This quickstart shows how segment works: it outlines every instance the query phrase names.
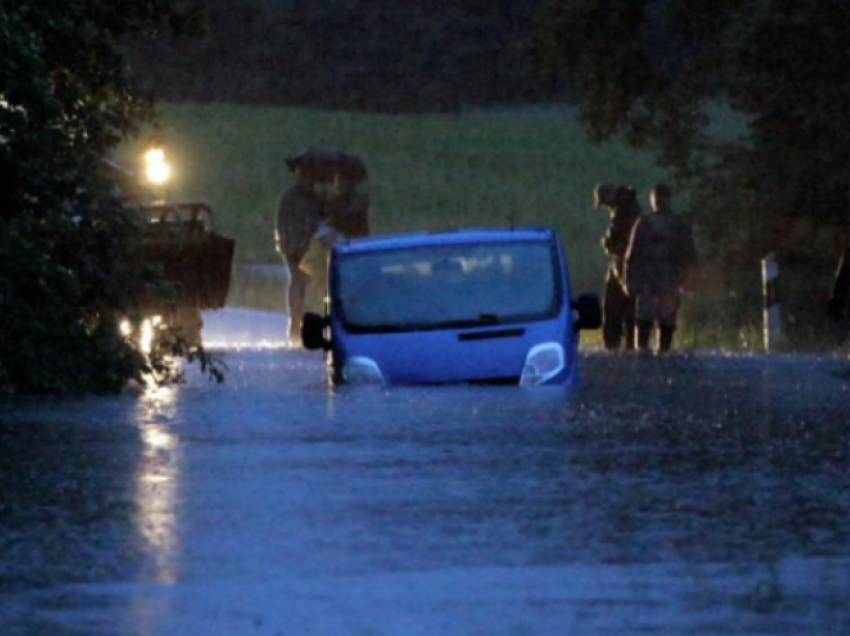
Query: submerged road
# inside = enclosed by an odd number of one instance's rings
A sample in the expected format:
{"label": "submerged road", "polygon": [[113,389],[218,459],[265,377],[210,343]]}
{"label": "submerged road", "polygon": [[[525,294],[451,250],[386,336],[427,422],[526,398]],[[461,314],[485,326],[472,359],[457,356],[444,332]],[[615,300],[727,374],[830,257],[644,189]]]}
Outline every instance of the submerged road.
{"label": "submerged road", "polygon": [[583,384],[573,392],[508,388],[327,389],[320,358],[308,352],[281,350],[223,351],[230,368],[226,384],[216,387],[192,372],[185,386],[104,398],[52,401],[26,400],[0,405],[0,633],[4,636],[297,636],[749,634],[850,635],[850,373],[847,362],[801,358],[678,357],[663,361],[590,354],[582,358]]}

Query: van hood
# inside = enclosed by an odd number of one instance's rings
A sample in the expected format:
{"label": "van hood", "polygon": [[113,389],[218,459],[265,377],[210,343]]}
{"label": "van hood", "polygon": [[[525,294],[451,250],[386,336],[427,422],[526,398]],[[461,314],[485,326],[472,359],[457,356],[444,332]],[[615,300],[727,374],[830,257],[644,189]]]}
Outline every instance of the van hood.
{"label": "van hood", "polygon": [[495,383],[518,383],[523,371],[529,353],[534,346],[548,342],[557,342],[565,348],[565,374],[571,376],[575,365],[575,350],[565,339],[565,327],[553,328],[553,320],[539,322],[478,328],[392,333],[347,335],[346,340],[347,350],[333,352],[340,361],[356,358],[369,360],[375,363],[387,384],[393,385],[490,382]]}

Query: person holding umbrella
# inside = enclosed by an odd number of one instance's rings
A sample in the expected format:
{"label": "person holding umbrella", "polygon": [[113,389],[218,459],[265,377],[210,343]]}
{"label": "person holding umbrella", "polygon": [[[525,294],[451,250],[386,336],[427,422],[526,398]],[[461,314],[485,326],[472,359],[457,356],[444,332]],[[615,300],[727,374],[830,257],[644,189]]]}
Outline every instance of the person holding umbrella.
{"label": "person holding umbrella", "polygon": [[[290,315],[290,342],[300,342],[300,324],[305,309],[321,312],[327,279],[327,257],[334,241],[369,235],[368,209],[369,201],[366,194],[357,188],[369,179],[366,169],[360,158],[332,149],[310,148],[291,154],[286,161],[295,178],[295,184],[282,195],[277,209],[276,238],[277,249],[286,260],[290,273],[290,285],[288,294]],[[328,199],[316,192],[316,183],[334,184],[334,194]]]}
{"label": "person holding umbrella", "polygon": [[324,313],[324,300],[327,289],[327,268],[330,252],[335,242],[368,236],[370,232],[368,215],[369,211],[369,195],[360,188],[368,178],[365,168],[360,160],[353,156],[337,151],[313,151],[319,162],[323,179],[332,181],[333,186],[332,193],[323,203],[323,218],[310,242],[308,250],[299,267],[308,275],[304,304],[305,310],[320,313]]}
{"label": "person holding umbrella", "polygon": [[369,198],[367,193],[359,187],[368,180],[365,170],[358,160],[348,157],[348,161],[341,163],[337,168],[333,176],[334,194],[328,201],[327,216],[328,223],[345,238],[355,238],[364,237],[370,235],[369,216]]}
{"label": "person holding umbrella", "polygon": [[282,194],[278,205],[276,215],[275,237],[276,247],[288,266],[290,277],[288,293],[288,302],[290,317],[290,330],[289,335],[291,343],[300,342],[300,327],[304,309],[304,301],[308,283],[308,275],[301,269],[301,264],[308,250],[311,239],[315,234],[323,218],[322,202],[315,190],[315,175],[309,163],[290,158],[288,163],[294,174],[294,184]]}

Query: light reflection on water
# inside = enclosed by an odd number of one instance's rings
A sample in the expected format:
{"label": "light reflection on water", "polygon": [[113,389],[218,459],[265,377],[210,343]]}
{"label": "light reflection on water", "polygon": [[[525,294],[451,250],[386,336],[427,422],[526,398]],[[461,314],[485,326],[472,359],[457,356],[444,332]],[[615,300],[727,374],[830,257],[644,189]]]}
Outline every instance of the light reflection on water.
{"label": "light reflection on water", "polygon": [[290,349],[295,348],[288,340],[281,340],[277,341],[269,340],[256,341],[215,340],[209,341],[205,340],[204,343],[205,348],[213,350],[231,350],[235,351],[261,349],[266,350]]}
{"label": "light reflection on water", "polygon": [[[133,522],[140,549],[146,557],[138,576],[138,583],[172,586],[179,582],[181,554],[179,503],[183,470],[183,457],[179,437],[173,430],[177,408],[177,390],[173,387],[149,388],[142,398],[132,423],[138,430],[141,443],[140,455],[132,480],[132,495],[135,506]],[[157,633],[162,622],[174,612],[170,595],[152,595],[137,590],[128,600],[126,622],[133,626],[133,634],[145,635]]]}
{"label": "light reflection on water", "polygon": [[288,338],[289,330],[289,315],[281,312],[250,309],[238,307],[228,307],[220,310],[204,312],[202,337],[205,347],[209,349],[228,349],[232,350],[255,349],[271,350],[292,348]]}
{"label": "light reflection on water", "polygon": [[182,456],[178,436],[170,429],[175,419],[176,401],[176,392],[174,388],[158,388],[148,393],[139,411],[139,416],[135,424],[138,428],[143,445],[141,458],[134,476],[134,497],[136,506],[135,527],[150,560],[150,568],[143,572],[144,578],[161,585],[171,585],[177,582],[180,545],[178,526],[178,501],[180,489]]}
{"label": "light reflection on water", "polygon": [[[582,358],[584,380],[575,394],[494,387],[328,389],[321,355],[304,352],[226,352],[231,370],[225,385],[211,387],[199,374],[185,387],[158,389],[130,399],[89,401],[75,409],[35,406],[18,419],[44,422],[35,436],[23,425],[2,441],[12,506],[0,511],[0,528],[9,534],[45,532],[19,522],[66,518],[55,534],[66,570],[51,574],[61,598],[68,593],[61,585],[98,565],[97,585],[63,602],[71,609],[50,614],[57,628],[38,632],[31,624],[51,609],[5,590],[0,597],[0,635],[67,634],[75,636],[294,633],[405,633],[458,635],[600,633],[597,620],[611,620],[606,633],[775,633],[848,634],[848,499],[847,418],[850,388],[816,361],[700,358],[642,359],[596,354]],[[0,577],[23,577],[20,534],[0,548]],[[8,599],[25,607],[17,630],[8,623]],[[44,571],[57,569],[53,552],[44,552]],[[481,607],[501,609],[493,618],[477,617]],[[44,460],[30,471],[36,445]],[[115,572],[110,565],[126,560],[128,568]],[[91,516],[103,509],[115,520]]]}

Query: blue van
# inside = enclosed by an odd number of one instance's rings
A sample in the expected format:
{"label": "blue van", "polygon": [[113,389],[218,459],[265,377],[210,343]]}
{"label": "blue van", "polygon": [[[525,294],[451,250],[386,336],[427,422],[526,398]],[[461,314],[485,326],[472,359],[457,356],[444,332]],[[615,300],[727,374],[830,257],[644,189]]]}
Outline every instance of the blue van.
{"label": "blue van", "polygon": [[395,235],[360,239],[334,244],[329,263],[327,315],[306,314],[301,327],[302,342],[307,349],[323,349],[328,352],[329,375],[332,383],[374,383],[396,385],[454,383],[514,384],[523,386],[566,385],[575,382],[578,334],[581,329],[599,329],[602,314],[598,297],[587,294],[572,302],[566,260],[556,233],[550,229],[525,228],[521,229],[472,229],[448,232]]}

